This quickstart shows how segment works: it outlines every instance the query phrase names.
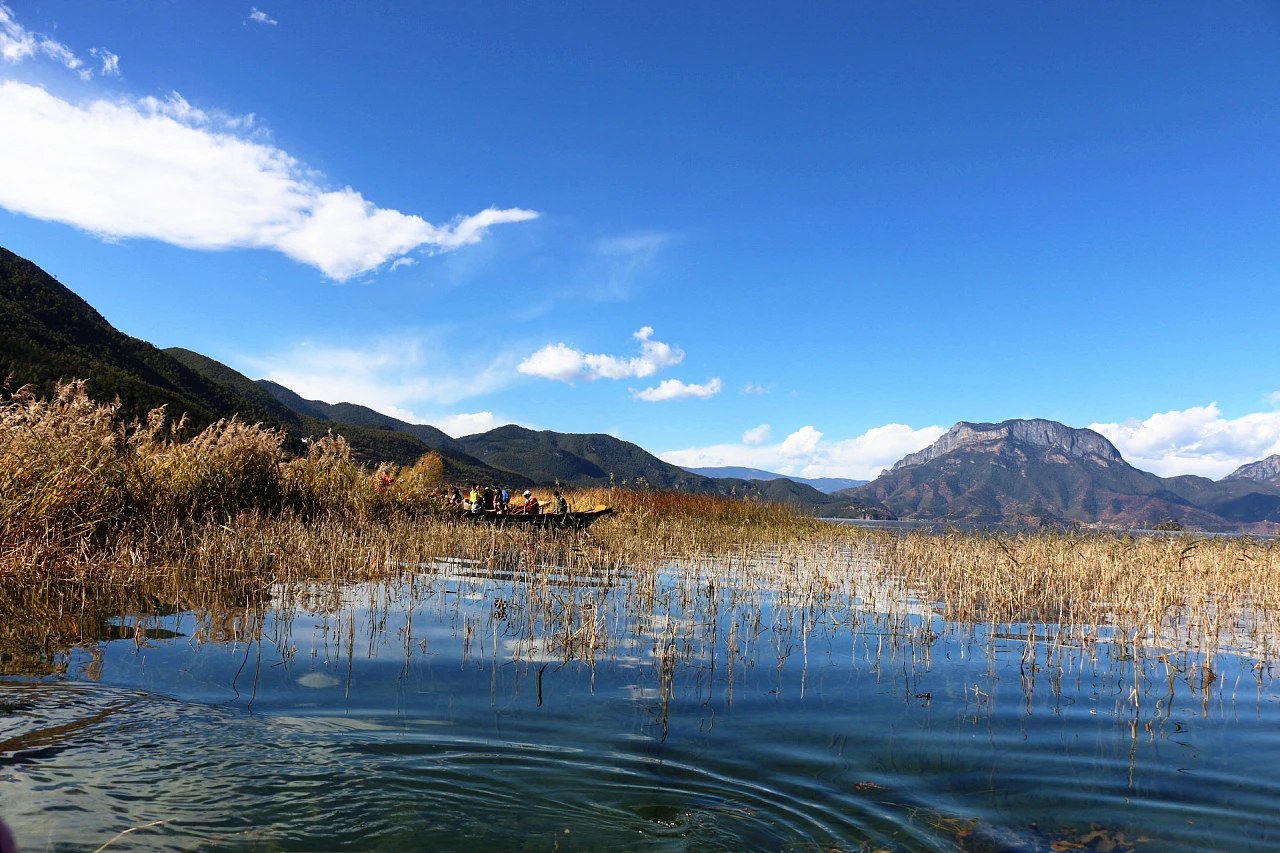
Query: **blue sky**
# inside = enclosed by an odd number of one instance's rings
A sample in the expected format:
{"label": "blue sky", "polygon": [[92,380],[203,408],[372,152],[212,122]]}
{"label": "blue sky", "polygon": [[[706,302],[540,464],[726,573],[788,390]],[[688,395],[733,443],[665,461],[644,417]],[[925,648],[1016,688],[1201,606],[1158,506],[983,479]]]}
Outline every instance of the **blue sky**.
{"label": "blue sky", "polygon": [[812,476],[870,476],[956,422],[1042,416],[1104,431],[1136,465],[1164,474],[1224,475],[1240,463],[1280,451],[1278,240],[1280,224],[1280,7],[1269,3],[610,4],[301,2],[5,2],[0,26],[0,244],[39,263],[87,299],[121,330],[163,346],[185,346],[318,399],[353,401],[462,434],[509,422],[570,432],[610,432],[682,464],[744,464]]}

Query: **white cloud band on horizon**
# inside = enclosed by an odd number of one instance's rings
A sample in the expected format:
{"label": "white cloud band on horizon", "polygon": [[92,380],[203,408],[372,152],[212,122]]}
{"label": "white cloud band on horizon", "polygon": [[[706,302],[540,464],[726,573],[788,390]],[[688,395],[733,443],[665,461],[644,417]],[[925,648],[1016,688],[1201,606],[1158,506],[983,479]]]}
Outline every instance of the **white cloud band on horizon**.
{"label": "white cloud band on horizon", "polygon": [[662,381],[659,385],[631,393],[634,399],[650,402],[660,402],[686,398],[708,399],[719,393],[722,389],[722,381],[718,378],[713,378],[704,384],[685,383],[677,379],[669,379]]}
{"label": "white cloud band on horizon", "polygon": [[838,441],[825,440],[824,434],[810,425],[797,430],[776,444],[752,443],[746,439],[766,425],[747,431],[742,444],[725,444],[668,451],[657,454],[662,460],[687,468],[734,466],[754,468],[809,478],[822,477],[844,477],[870,480],[904,456],[928,446],[946,431],[941,427],[933,426],[917,429],[901,424],[889,424],[871,429],[855,438]]}
{"label": "white cloud band on horizon", "polygon": [[[1087,427],[1107,437],[1132,466],[1165,477],[1192,474],[1219,479],[1243,465],[1280,453],[1280,411],[1255,413],[1232,419],[1224,418],[1215,403],[1204,406],[1153,414],[1144,420],[1132,419],[1119,423],[1095,423]],[[946,432],[940,425],[916,430],[898,423],[875,428],[853,439],[830,441],[811,425],[793,432],[780,442],[768,444],[770,427],[766,423],[743,433],[742,444],[724,444],[674,450],[656,454],[666,461],[685,467],[748,467],[807,477],[835,476],[871,480],[907,454],[923,449]]]}
{"label": "white cloud band on horizon", "polygon": [[419,217],[375,206],[351,187],[326,192],[304,165],[281,149],[235,135],[235,122],[224,122],[224,129],[213,130],[209,114],[191,107],[184,99],[95,100],[81,106],[69,103],[36,86],[10,81],[0,84],[0,114],[5,116],[6,132],[0,135],[0,207],[37,218],[69,224],[109,239],[150,238],[192,249],[258,248],[276,250],[341,282],[418,249],[444,252],[481,241],[491,226],[538,218],[535,210],[492,208],[436,226]]}
{"label": "white cloud band on horizon", "polygon": [[1131,465],[1164,477],[1192,474],[1219,479],[1243,465],[1280,452],[1280,412],[1253,413],[1233,419],[1224,419],[1215,402],[1208,405],[1154,414],[1144,420],[1134,418],[1120,423],[1093,423],[1089,428],[1102,434],[1112,442]]}
{"label": "white cloud band on horizon", "polygon": [[685,355],[682,350],[652,339],[654,332],[653,327],[645,326],[633,334],[633,338],[640,342],[641,356],[628,358],[601,354],[590,354],[562,343],[544,346],[522,361],[516,369],[521,374],[571,383],[579,380],[592,381],[600,379],[646,378],[664,368],[679,364]]}

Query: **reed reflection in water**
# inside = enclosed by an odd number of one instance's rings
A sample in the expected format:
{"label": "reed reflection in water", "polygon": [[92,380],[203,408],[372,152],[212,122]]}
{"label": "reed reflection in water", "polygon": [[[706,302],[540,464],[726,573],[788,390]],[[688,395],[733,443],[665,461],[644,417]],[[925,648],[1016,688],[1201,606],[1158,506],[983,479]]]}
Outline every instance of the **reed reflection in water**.
{"label": "reed reflection in water", "polygon": [[584,563],[572,569],[523,558],[395,563],[386,579],[355,584],[279,583],[234,607],[123,612],[94,622],[94,641],[26,658],[28,676],[0,685],[0,810],[27,849],[93,849],[138,826],[107,849],[754,850],[1280,850],[1280,717],[1272,671],[1258,656],[1265,619],[1213,625],[1175,612],[1140,631],[1120,619],[1070,620],[1025,608],[1016,622],[943,617],[944,602],[866,543],[836,543],[677,560],[650,567]]}

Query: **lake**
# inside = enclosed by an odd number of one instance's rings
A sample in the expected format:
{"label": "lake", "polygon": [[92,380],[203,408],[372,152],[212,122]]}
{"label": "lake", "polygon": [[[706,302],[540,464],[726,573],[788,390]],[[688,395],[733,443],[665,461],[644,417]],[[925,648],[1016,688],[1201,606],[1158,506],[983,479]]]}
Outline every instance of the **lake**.
{"label": "lake", "polygon": [[8,649],[0,692],[0,812],[24,850],[112,850],[753,851],[1280,851],[1280,690],[1269,667],[1253,661],[1247,641],[1202,650],[1191,626],[1140,642],[1111,629],[1055,623],[950,624],[867,554],[855,550],[795,556],[759,553],[602,570],[458,560],[392,565],[383,581],[275,586],[240,604],[185,609],[157,605],[92,616],[91,641]]}

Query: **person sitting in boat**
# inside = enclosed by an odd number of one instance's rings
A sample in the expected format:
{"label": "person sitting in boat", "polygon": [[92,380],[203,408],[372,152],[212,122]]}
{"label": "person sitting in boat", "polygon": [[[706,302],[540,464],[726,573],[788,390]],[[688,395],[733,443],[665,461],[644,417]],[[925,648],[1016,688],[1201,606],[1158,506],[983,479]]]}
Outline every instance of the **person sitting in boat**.
{"label": "person sitting in boat", "polygon": [[485,512],[492,512],[495,508],[495,490],[491,487],[484,487],[482,494],[482,507]]}
{"label": "person sitting in boat", "polygon": [[460,490],[457,486],[454,486],[449,497],[449,505],[452,507],[457,507],[461,508],[463,504],[463,496]]}
{"label": "person sitting in boat", "polygon": [[482,512],[483,507],[482,501],[483,496],[478,484],[473,484],[469,495],[470,511],[474,513]]}
{"label": "person sitting in boat", "polygon": [[535,515],[539,514],[539,503],[529,490],[525,490],[523,494],[524,498],[524,503],[519,512],[520,514],[531,515]]}
{"label": "person sitting in boat", "polygon": [[509,491],[505,488],[502,488],[498,493],[497,497],[499,504],[498,508],[500,512],[505,513],[509,511],[510,495]]}
{"label": "person sitting in boat", "polygon": [[566,499],[561,494],[558,490],[552,492],[555,502],[554,512],[557,514],[567,514],[569,510]]}

